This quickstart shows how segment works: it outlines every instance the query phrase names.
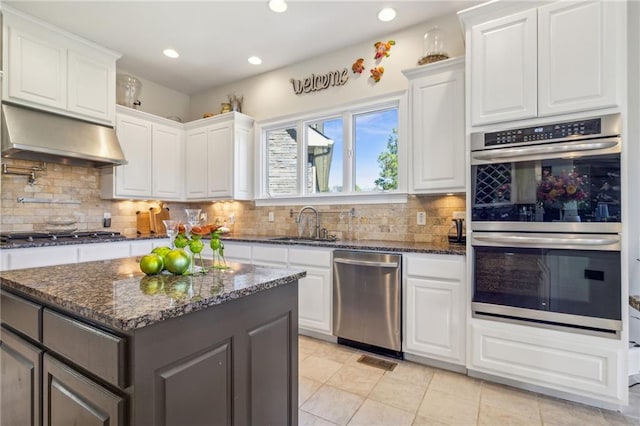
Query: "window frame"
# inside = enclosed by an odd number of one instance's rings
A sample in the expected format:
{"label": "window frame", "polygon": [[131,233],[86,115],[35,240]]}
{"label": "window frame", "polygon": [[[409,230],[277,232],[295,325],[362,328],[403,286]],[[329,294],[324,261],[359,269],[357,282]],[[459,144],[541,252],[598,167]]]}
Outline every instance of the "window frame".
{"label": "window frame", "polygon": [[[358,204],[407,203],[408,173],[407,151],[409,147],[407,124],[407,100],[406,93],[402,92],[364,101],[347,104],[341,107],[315,111],[298,115],[267,120],[256,124],[256,143],[259,148],[255,159],[257,163],[255,179],[257,188],[255,202],[256,206],[301,204],[305,203],[322,204]],[[354,186],[354,176],[352,172],[355,165],[355,158],[348,156],[352,151],[355,157],[355,130],[353,126],[353,118],[357,115],[381,111],[396,107],[398,111],[398,188],[393,191],[356,192]],[[307,125],[314,122],[330,120],[341,117],[343,124],[343,162],[342,166],[343,186],[349,188],[349,192],[306,193],[307,180],[307,144],[305,132]],[[273,195],[268,193],[268,142],[266,136],[268,132],[290,127],[295,129],[302,139],[298,139],[297,160],[297,195]],[[350,158],[349,162],[344,160]]]}

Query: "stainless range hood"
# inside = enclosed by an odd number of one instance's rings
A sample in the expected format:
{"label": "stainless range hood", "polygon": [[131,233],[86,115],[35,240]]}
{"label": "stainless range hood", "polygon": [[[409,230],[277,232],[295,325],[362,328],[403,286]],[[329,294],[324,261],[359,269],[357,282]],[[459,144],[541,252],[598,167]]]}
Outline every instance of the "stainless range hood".
{"label": "stainless range hood", "polygon": [[127,163],[113,128],[43,111],[23,107],[11,104],[2,103],[2,157],[72,165],[87,167],[108,167]]}

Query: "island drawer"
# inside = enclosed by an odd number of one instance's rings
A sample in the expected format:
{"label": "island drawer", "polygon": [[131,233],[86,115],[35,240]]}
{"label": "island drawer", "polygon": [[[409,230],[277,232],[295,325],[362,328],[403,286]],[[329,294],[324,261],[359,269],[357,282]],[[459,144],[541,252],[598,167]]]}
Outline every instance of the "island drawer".
{"label": "island drawer", "polygon": [[41,341],[41,335],[42,313],[43,307],[35,303],[14,295],[5,291],[0,290],[0,316],[3,323],[16,330],[37,341]]}
{"label": "island drawer", "polygon": [[91,326],[48,309],[44,309],[43,318],[43,341],[44,345],[100,378],[120,388],[126,387],[126,339],[109,333]]}

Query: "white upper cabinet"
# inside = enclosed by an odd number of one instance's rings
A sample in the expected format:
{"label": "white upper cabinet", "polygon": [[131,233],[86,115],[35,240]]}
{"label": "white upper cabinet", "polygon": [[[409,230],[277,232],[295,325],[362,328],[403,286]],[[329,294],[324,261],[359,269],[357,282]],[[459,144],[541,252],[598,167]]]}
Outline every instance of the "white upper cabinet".
{"label": "white upper cabinet", "polygon": [[472,126],[619,106],[620,85],[622,81],[621,48],[624,35],[616,22],[624,19],[625,2],[575,2],[563,1],[544,5],[537,8],[515,11],[514,8],[528,8],[527,3],[500,2],[462,12],[461,16],[466,28],[467,52],[470,87],[469,96],[470,122]]}
{"label": "white upper cabinet", "polygon": [[465,165],[464,160],[465,144],[464,121],[464,58],[455,58],[408,70],[403,71],[409,82],[411,112],[410,119],[410,138],[409,149],[412,165],[410,176],[410,193],[444,193],[465,191]]}
{"label": "white upper cabinet", "polygon": [[185,161],[186,196],[187,200],[201,200],[224,199],[249,200],[252,196],[253,160],[252,142],[253,138],[253,119],[243,114],[233,112],[214,117],[201,120],[186,124]]}
{"label": "white upper cabinet", "polygon": [[118,106],[116,130],[127,164],[111,168],[102,169],[101,182],[101,198],[122,198],[172,200],[183,200],[184,179],[183,175],[184,163],[183,158],[184,140],[182,124],[124,107]]}
{"label": "white upper cabinet", "polygon": [[3,99],[28,106],[96,122],[113,125],[115,116],[115,84],[116,62],[120,55],[23,14],[3,6],[3,61],[5,68],[3,83]]}
{"label": "white upper cabinet", "polygon": [[604,2],[559,2],[538,8],[538,67],[540,75],[538,89],[538,107],[540,116],[614,106],[618,104],[616,85],[616,66],[618,62],[615,11],[615,5]]}
{"label": "white upper cabinet", "polygon": [[473,125],[535,117],[537,113],[537,104],[536,81],[537,77],[536,58],[536,10],[534,9],[474,26],[471,31],[471,117]]}

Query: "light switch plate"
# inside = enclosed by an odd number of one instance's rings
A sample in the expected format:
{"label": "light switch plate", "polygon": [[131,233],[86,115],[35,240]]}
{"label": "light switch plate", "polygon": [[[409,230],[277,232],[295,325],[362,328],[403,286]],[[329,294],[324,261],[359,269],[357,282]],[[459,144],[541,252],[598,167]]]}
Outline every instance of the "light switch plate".
{"label": "light switch plate", "polygon": [[269,213],[268,211],[268,221],[270,222],[274,222],[275,220],[274,216],[274,212],[270,211]]}
{"label": "light switch plate", "polygon": [[426,225],[426,212],[422,211],[424,212],[418,212],[417,215],[416,220],[417,218],[417,225]]}

